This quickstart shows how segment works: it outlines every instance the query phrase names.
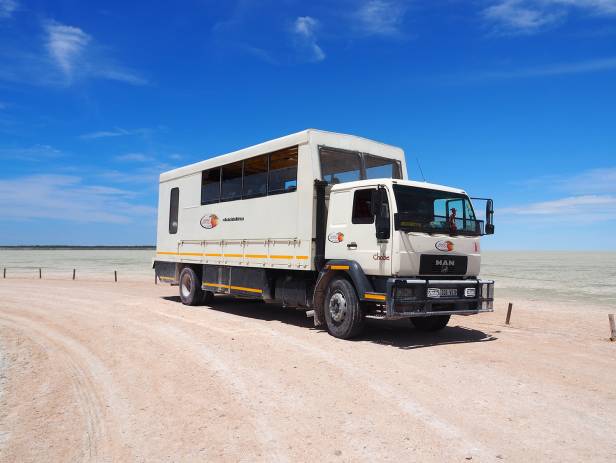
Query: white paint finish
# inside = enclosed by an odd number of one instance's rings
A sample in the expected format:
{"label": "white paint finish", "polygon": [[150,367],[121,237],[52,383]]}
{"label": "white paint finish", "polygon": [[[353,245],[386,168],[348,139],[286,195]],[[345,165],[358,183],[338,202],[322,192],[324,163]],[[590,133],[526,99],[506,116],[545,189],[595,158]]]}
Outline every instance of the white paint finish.
{"label": "white paint finish", "polygon": [[[274,140],[168,172],[161,174],[157,236],[157,259],[176,262],[198,262],[212,264],[239,265],[274,268],[308,270],[313,269],[315,222],[314,180],[320,177],[318,147],[323,145],[335,148],[355,150],[400,161],[404,178],[406,174],[404,154],[401,149],[359,137],[320,131],[311,129]],[[285,148],[298,145],[298,162],[297,191],[264,197],[205,205],[200,204],[202,170]],[[169,201],[170,190],[174,187],[180,187],[179,225],[177,235],[168,234]],[[212,214],[218,217],[218,225],[209,229],[203,228],[200,222],[203,217]],[[239,221],[224,220],[236,217],[244,218]]]}
{"label": "white paint finish", "polygon": [[[319,145],[362,152],[401,161],[403,180],[381,179],[364,180],[334,185],[329,193],[327,234],[338,232],[345,234],[343,243],[326,242],[326,259],[346,259],[358,261],[367,274],[411,276],[418,274],[420,253],[444,253],[433,247],[438,240],[446,239],[455,243],[453,255],[469,255],[468,275],[479,275],[480,256],[475,247],[480,238],[452,237],[445,235],[410,234],[394,231],[392,222],[390,241],[377,244],[374,224],[352,224],[351,219],[353,190],[384,185],[388,191],[392,219],[396,209],[391,191],[393,183],[465,194],[461,189],[423,182],[408,181],[403,150],[363,138],[310,129],[294,134],[168,172],[161,174],[157,236],[157,260],[304,270],[314,270],[314,242],[316,223],[314,179],[320,179]],[[202,170],[285,148],[298,145],[297,191],[270,196],[205,205],[200,204]],[[168,231],[170,189],[179,186],[179,225],[177,234],[171,236]],[[208,215],[216,215],[219,221],[215,227],[208,229],[201,226],[201,219]],[[351,250],[345,246],[351,242],[357,243],[359,249]],[[388,256],[390,260],[381,260],[377,256]],[[244,220],[224,220],[239,217]]]}
{"label": "white paint finish", "polygon": [[[354,195],[357,190],[376,189],[380,181],[369,180],[358,182],[350,182],[346,184],[341,184],[334,187],[330,196],[330,216],[327,227],[326,258],[331,259],[346,259],[358,262],[367,275],[391,275],[392,239],[377,242],[374,223],[368,224],[352,224],[352,215]],[[332,242],[329,237],[338,233],[343,233],[344,237],[342,242]],[[353,188],[352,185],[359,185],[361,186]],[[353,244],[357,245],[349,248]]]}

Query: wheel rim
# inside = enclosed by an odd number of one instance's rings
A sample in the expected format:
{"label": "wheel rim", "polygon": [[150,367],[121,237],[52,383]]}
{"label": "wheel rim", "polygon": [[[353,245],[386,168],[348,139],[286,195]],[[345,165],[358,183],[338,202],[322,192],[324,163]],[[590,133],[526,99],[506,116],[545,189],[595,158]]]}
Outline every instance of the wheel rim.
{"label": "wheel rim", "polygon": [[331,317],[334,322],[339,323],[343,321],[346,315],[347,311],[347,303],[345,298],[343,294],[339,292],[335,292],[331,297],[329,303],[329,310]]}
{"label": "wheel rim", "polygon": [[181,293],[184,298],[188,298],[190,296],[192,288],[192,280],[191,276],[187,273],[182,276],[180,287]]}

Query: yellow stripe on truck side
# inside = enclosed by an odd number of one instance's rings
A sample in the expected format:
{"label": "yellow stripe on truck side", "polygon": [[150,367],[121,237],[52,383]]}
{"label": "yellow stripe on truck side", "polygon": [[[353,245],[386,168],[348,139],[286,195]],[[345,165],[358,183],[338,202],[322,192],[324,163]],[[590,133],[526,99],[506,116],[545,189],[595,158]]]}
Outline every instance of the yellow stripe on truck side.
{"label": "yellow stripe on truck side", "polygon": [[350,266],[346,265],[330,265],[329,269],[330,268],[332,270],[349,270],[350,268]]}
{"label": "yellow stripe on truck side", "polygon": [[[159,255],[192,256],[209,257],[231,257],[236,258],[259,259],[265,259],[269,256],[265,254],[249,254],[243,255],[243,254],[201,253],[177,252],[165,252],[161,251],[156,253]],[[270,255],[269,258],[274,259],[289,260],[294,259],[303,260],[307,260],[310,256],[302,256],[282,255]],[[345,268],[348,269],[348,266]]]}
{"label": "yellow stripe on truck side", "polygon": [[224,288],[228,289],[249,292],[262,294],[260,293],[264,292],[260,289],[254,288],[250,288],[238,286],[221,284],[215,283],[203,282],[202,286],[208,286],[213,287]]}
{"label": "yellow stripe on truck side", "polygon": [[365,293],[364,294],[364,298],[367,299],[373,300],[384,301],[386,300],[386,296],[385,294]]}

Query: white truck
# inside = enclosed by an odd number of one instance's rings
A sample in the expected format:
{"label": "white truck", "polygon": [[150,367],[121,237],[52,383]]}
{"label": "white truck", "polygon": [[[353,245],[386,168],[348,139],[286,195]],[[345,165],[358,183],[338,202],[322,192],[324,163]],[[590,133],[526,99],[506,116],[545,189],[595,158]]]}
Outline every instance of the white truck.
{"label": "white truck", "polygon": [[160,177],[156,256],[153,264],[158,280],[179,286],[180,300],[188,306],[211,302],[215,292],[257,299],[307,311],[317,326],[325,325],[331,335],[346,339],[360,334],[366,318],[393,319],[409,318],[418,330],[433,331],[445,327],[451,315],[467,315],[493,311],[493,281],[480,280],[480,236],[493,233],[493,201],[486,199],[485,220],[479,220],[469,196],[461,189],[408,180],[404,154],[402,149],[355,136],[310,129],[163,173]]}

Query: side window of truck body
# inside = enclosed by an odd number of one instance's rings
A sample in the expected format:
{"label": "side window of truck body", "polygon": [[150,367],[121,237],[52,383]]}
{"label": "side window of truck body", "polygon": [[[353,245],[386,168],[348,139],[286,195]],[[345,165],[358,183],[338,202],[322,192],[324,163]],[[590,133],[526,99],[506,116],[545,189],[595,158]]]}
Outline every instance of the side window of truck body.
{"label": "side window of truck body", "polygon": [[268,195],[295,191],[297,188],[297,177],[298,155],[297,147],[295,147],[273,152],[269,156]]}
{"label": "side window of truck body", "polygon": [[242,198],[252,198],[267,195],[268,156],[266,155],[256,157],[247,159],[244,162],[243,193]]}
{"label": "side window of truck body", "polygon": [[242,195],[242,190],[243,162],[239,161],[222,167],[221,197],[221,201],[225,201],[241,199]]}
{"label": "side window of truck body", "polygon": [[215,203],[220,202],[220,173],[221,169],[219,168],[210,169],[202,172],[202,174],[201,205]]}
{"label": "side window of truck body", "polygon": [[322,179],[333,185],[341,183],[359,180],[362,178],[361,171],[361,161],[360,154],[357,152],[323,147],[319,149],[319,154],[321,166]]}
{"label": "side window of truck body", "polygon": [[178,225],[179,203],[179,188],[175,187],[170,190],[170,197],[169,220],[169,234],[176,234],[178,230]]}

